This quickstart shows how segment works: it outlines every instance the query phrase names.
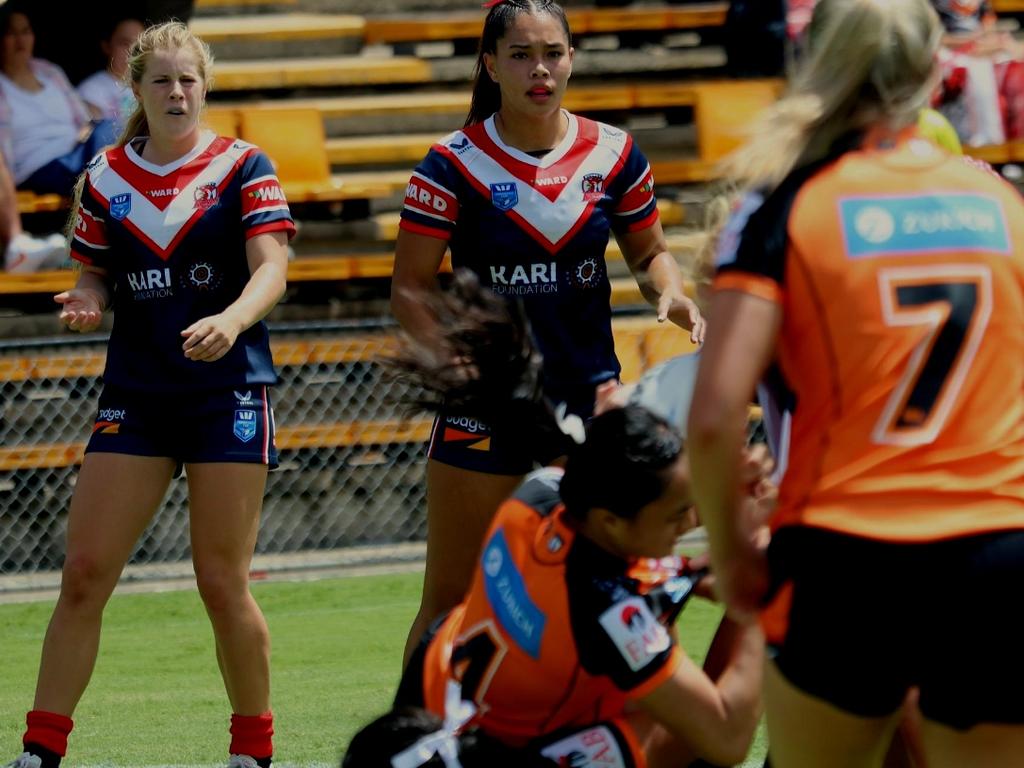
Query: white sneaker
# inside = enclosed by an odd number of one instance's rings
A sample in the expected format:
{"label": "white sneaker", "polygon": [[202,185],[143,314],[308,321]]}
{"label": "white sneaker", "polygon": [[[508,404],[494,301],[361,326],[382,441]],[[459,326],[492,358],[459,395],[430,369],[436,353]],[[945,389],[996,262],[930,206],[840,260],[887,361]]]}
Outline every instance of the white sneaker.
{"label": "white sneaker", "polygon": [[41,758],[38,757],[27,752],[25,752],[15,760],[7,765],[6,768],[41,768],[42,762]]}
{"label": "white sneaker", "polygon": [[4,270],[10,273],[29,273],[47,269],[55,269],[61,266],[67,257],[68,248],[64,236],[59,233],[54,233],[43,238],[37,238],[23,232],[10,240],[4,255]]}
{"label": "white sneaker", "polygon": [[255,759],[248,755],[231,755],[228,763],[227,768],[259,768],[259,766]]}

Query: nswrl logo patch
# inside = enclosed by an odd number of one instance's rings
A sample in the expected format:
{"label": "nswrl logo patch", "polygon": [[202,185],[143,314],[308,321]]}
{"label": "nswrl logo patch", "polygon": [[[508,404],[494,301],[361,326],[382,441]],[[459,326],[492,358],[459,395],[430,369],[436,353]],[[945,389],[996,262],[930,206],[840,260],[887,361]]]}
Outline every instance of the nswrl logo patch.
{"label": "nswrl logo patch", "polygon": [[131,193],[116,194],[110,198],[110,215],[116,220],[122,220],[127,216],[131,209]]}
{"label": "nswrl logo patch", "polygon": [[233,430],[234,436],[243,442],[247,442],[255,437],[257,429],[256,414],[256,410],[243,409],[239,409],[235,411]]}
{"label": "nswrl logo patch", "polygon": [[518,205],[518,194],[516,182],[505,182],[501,183],[490,184],[490,188],[492,204],[501,211],[507,211]]}

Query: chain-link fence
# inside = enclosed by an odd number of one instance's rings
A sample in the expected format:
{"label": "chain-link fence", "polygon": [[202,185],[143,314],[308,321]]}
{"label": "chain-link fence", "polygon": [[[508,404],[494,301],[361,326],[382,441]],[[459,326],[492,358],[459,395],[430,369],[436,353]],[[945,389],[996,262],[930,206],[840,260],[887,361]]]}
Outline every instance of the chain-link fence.
{"label": "chain-link fence", "polygon": [[[289,552],[418,539],[425,533],[422,457],[429,421],[404,419],[397,383],[383,386],[376,360],[393,342],[393,331],[380,322],[289,326],[275,330],[273,347],[281,380],[274,393],[281,467],[269,477],[258,552]],[[104,339],[78,344],[63,338],[3,345],[0,366],[0,573],[51,570],[61,565],[66,515],[81,454],[94,418],[104,357]],[[132,563],[177,561],[188,558],[187,489],[184,477],[173,481],[164,504],[144,534],[132,558]]]}
{"label": "chain-link fence", "polygon": [[[406,419],[401,385],[383,380],[376,360],[394,344],[395,330],[388,322],[380,320],[273,326],[274,357],[282,380],[273,393],[281,467],[269,475],[258,554],[329,550],[365,544],[388,544],[420,540],[425,536],[424,457],[430,422],[425,418]],[[85,441],[93,422],[104,358],[105,338],[58,338],[0,343],[0,574],[55,570],[61,565],[67,511]],[[657,361],[689,349],[686,334],[645,317],[619,317],[615,323],[616,342],[627,381]],[[164,563],[188,560],[187,489],[184,479],[177,479],[132,556],[132,563]]]}

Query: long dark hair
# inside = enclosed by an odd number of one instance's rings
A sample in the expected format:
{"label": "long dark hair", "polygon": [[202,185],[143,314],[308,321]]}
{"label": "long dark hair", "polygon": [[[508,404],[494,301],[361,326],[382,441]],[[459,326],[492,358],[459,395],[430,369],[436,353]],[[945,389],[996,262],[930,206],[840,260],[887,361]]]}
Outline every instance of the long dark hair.
{"label": "long dark hair", "polygon": [[[440,331],[437,349],[428,349],[406,337],[397,354],[382,361],[385,370],[393,377],[414,387],[404,399],[414,410],[436,412],[447,407],[491,423],[508,418],[509,408],[530,408],[542,401],[542,356],[535,346],[524,309],[517,303],[506,301],[482,286],[472,270],[458,269],[447,290],[422,296]],[[530,422],[549,418],[538,412]]]}
{"label": "long dark hair", "polygon": [[632,403],[606,411],[590,420],[582,445],[564,433],[543,389],[542,357],[536,348],[523,309],[485,289],[470,270],[457,270],[449,290],[423,296],[440,331],[437,349],[429,350],[409,339],[400,346],[396,355],[382,362],[389,372],[413,387],[405,401],[416,409],[438,412],[446,408],[475,417],[497,429],[502,427],[516,447],[542,463],[562,454],[569,456],[560,491],[570,514],[582,518],[594,507],[601,507],[622,518],[634,518],[640,509],[661,495],[669,478],[666,471],[683,451],[683,438],[671,424],[641,405]]}
{"label": "long dark hair", "polygon": [[560,5],[552,0],[504,0],[490,8],[482,30],[474,73],[474,82],[471,105],[464,125],[467,127],[482,122],[501,108],[500,87],[489,77],[484,61],[484,54],[496,54],[498,40],[504,37],[516,18],[522,14],[532,14],[547,13],[558,19],[562,26],[570,48],[572,44],[571,31],[566,13]]}

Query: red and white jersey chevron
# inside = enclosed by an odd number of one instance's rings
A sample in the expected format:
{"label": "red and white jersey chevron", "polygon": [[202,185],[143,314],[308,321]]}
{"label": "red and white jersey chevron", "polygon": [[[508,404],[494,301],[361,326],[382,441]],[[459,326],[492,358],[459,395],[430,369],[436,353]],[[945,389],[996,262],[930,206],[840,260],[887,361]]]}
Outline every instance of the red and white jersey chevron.
{"label": "red and white jersey chevron", "polygon": [[572,391],[618,376],[620,368],[614,354],[610,324],[610,290],[604,256],[610,233],[640,230],[653,225],[658,218],[651,167],[626,131],[565,112],[570,128],[561,143],[539,158],[504,144],[493,119],[452,133],[435,145],[410,177],[400,226],[408,231],[449,241],[453,266],[470,268],[479,275],[481,282],[500,295],[522,299],[545,360],[547,381]]}
{"label": "red and white jersey chevron", "polygon": [[246,239],[271,230],[294,234],[294,226],[283,192],[268,158],[251,144],[205,132],[196,148],[168,165],[156,165],[141,158],[139,146],[129,145],[104,151],[89,164],[72,242],[72,257],[106,275],[114,290],[115,323],[109,347],[105,380],[125,387],[175,391],[252,384],[272,384],[276,380],[270,358],[265,325],[260,323],[244,332],[227,355],[214,363],[197,363],[183,358],[180,332],[200,318],[220,312],[238,297],[250,277],[245,250]]}

